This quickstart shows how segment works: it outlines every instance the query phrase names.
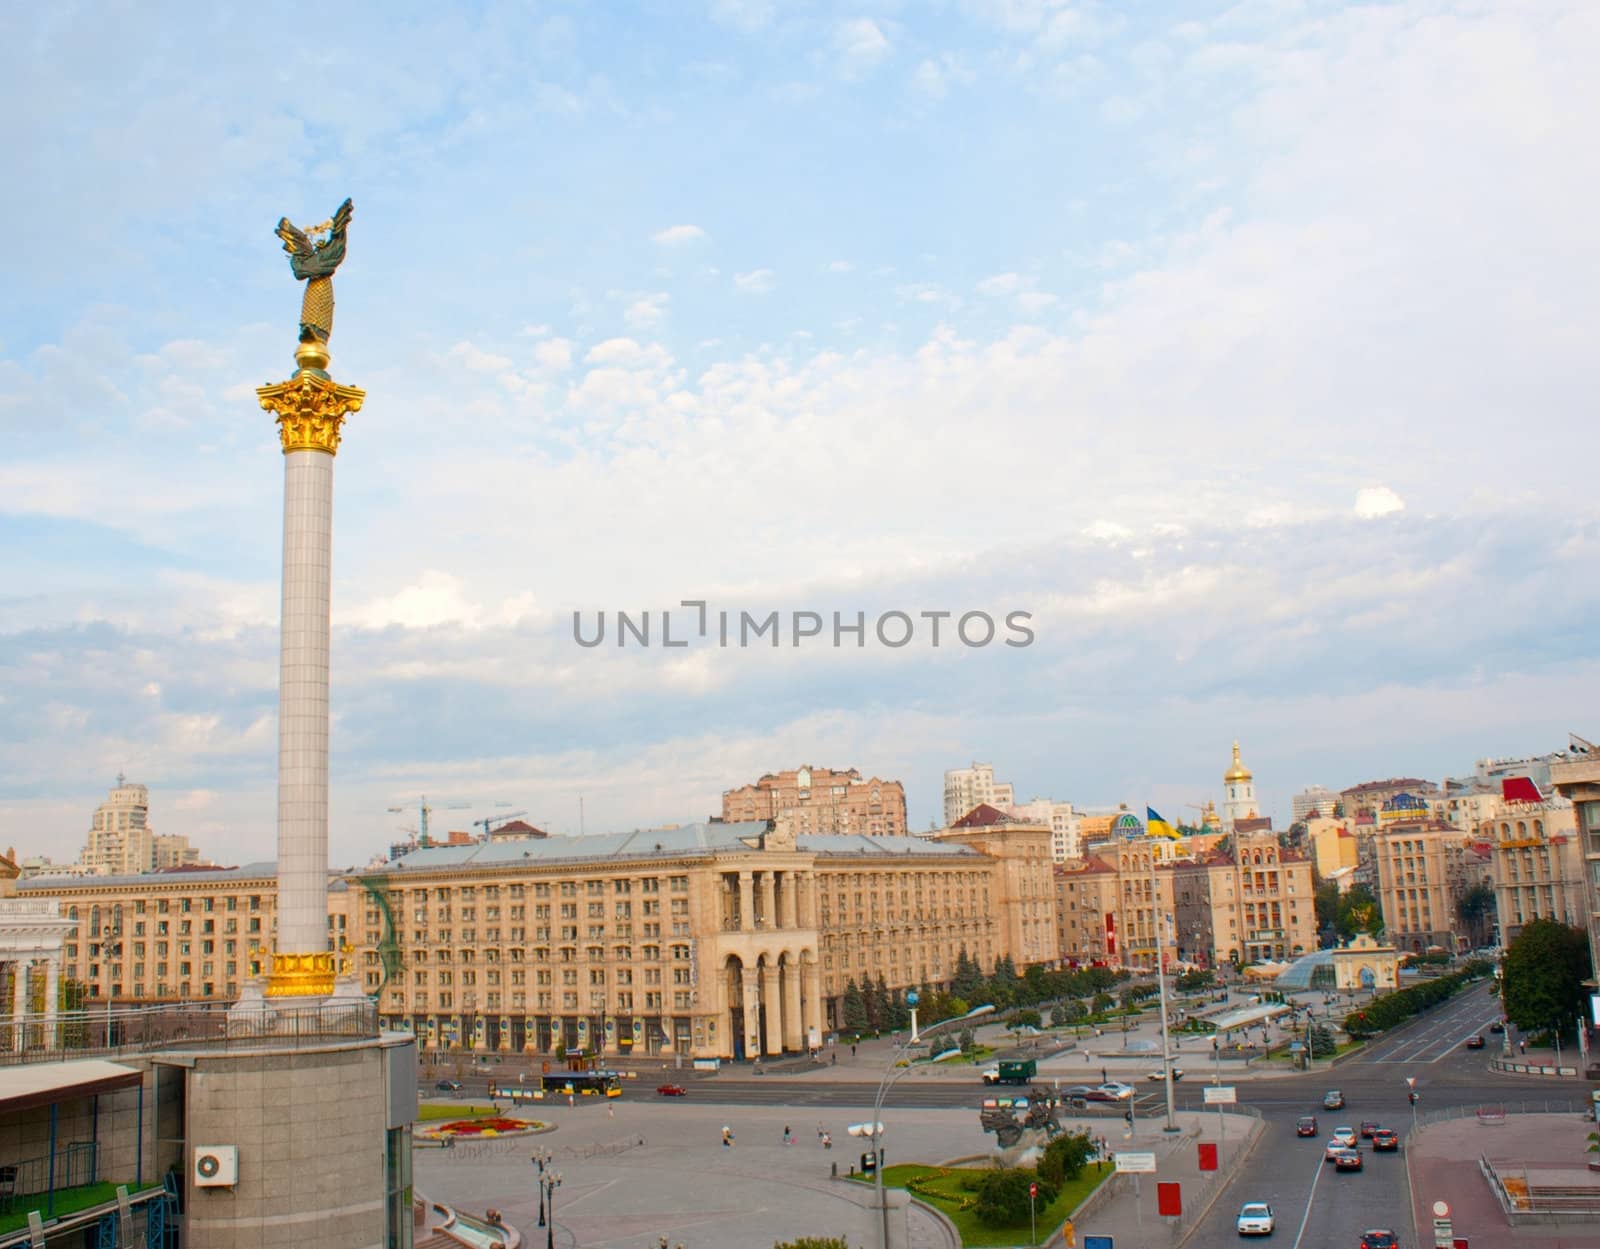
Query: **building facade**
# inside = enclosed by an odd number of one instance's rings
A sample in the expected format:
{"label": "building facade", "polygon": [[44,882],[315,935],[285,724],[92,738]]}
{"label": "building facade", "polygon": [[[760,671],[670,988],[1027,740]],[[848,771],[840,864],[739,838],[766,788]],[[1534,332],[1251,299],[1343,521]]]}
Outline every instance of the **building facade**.
{"label": "building facade", "polygon": [[1471,833],[1429,818],[1410,822],[1381,824],[1372,839],[1378,882],[1378,896],[1388,939],[1404,953],[1420,953],[1435,947],[1454,953],[1466,947],[1465,926],[1457,910],[1460,899],[1478,883],[1492,883],[1493,868],[1488,856],[1475,850]]}
{"label": "building facade", "polygon": [[1285,850],[1276,833],[1236,834],[1228,848],[1215,850],[1194,861],[1176,863],[1173,868],[1177,935],[1185,960],[1210,969],[1224,963],[1242,964],[1283,961],[1309,952],[1316,948],[1314,893],[1310,860]]}
{"label": "building facade", "polygon": [[149,799],[147,786],[127,783],[125,776],[120,775],[106,802],[97,806],[79,863],[87,871],[98,874],[123,875],[197,864],[200,856],[184,836],[172,834],[156,834],[149,824]]}
{"label": "building facade", "polygon": [[[260,863],[246,866],[120,876],[60,877],[42,876],[15,882],[17,897],[53,901],[74,925],[63,945],[62,974],[78,986],[85,1003],[131,1005],[203,1000],[235,1001],[247,980],[262,974],[276,931],[277,888],[274,863]],[[347,890],[339,879],[330,884],[328,934],[336,949],[348,939]]]}
{"label": "building facade", "polygon": [[887,835],[891,836],[907,834],[905,794],[902,783],[872,778],[864,780],[856,769],[840,772],[808,766],[762,777],[756,783],[723,793],[721,817],[726,823],[792,819],[796,833]]}
{"label": "building facade", "polygon": [[1063,863],[1080,858],[1081,844],[1078,813],[1071,803],[1036,798],[1028,803],[1010,807],[1010,813],[1020,821],[1048,827],[1051,831],[1051,854],[1054,862]]}
{"label": "building facade", "polygon": [[1375,819],[1383,806],[1400,794],[1408,794],[1428,800],[1439,793],[1439,787],[1431,782],[1417,778],[1391,778],[1386,780],[1366,782],[1347,788],[1340,793],[1345,818],[1353,821],[1363,814],[1371,815]]}
{"label": "building facade", "polygon": [[993,765],[974,762],[969,768],[946,771],[944,775],[944,825],[948,828],[979,805],[988,805],[1005,811],[1015,805],[1014,788],[1011,783],[995,781]]}
{"label": "building facade", "polygon": [[1551,782],[1561,796],[1572,803],[1576,836],[1583,863],[1583,880],[1585,895],[1585,924],[1589,935],[1592,965],[1600,974],[1600,749],[1581,739],[1574,738],[1572,750],[1565,757],[1551,764]]}
{"label": "building facade", "polygon": [[1541,917],[1577,927],[1587,926],[1587,899],[1583,855],[1575,827],[1573,806],[1564,800],[1543,803],[1499,803],[1500,808],[1476,827],[1476,839],[1490,845],[1500,945],[1510,945],[1526,924]]}
{"label": "building facade", "polygon": [[1292,822],[1298,823],[1309,819],[1314,815],[1325,817],[1332,817],[1341,800],[1339,794],[1320,785],[1313,785],[1291,797]]}

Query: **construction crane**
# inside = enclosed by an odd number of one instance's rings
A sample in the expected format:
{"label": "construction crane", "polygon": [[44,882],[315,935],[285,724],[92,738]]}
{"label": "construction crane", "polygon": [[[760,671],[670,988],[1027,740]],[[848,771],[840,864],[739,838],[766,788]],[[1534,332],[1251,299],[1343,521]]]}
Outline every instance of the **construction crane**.
{"label": "construction crane", "polygon": [[516,811],[488,817],[473,822],[473,826],[483,829],[483,838],[487,839],[493,831],[493,826],[527,815],[527,811]]}
{"label": "construction crane", "polygon": [[[429,818],[437,808],[430,806],[424,794],[418,799],[419,823],[417,828],[407,827],[401,829],[417,837],[419,846],[426,848],[432,845],[429,830]],[[463,802],[447,804],[443,809],[450,810],[470,809],[472,804]],[[388,813],[403,813],[410,808],[403,806],[392,806],[387,808]]]}

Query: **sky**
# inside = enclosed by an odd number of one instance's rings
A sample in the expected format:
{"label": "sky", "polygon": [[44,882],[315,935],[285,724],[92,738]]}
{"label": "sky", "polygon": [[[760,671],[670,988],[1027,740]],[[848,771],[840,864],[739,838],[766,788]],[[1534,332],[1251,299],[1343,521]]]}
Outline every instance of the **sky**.
{"label": "sky", "polygon": [[[1304,785],[1469,772],[1473,759],[1554,750],[1595,725],[1600,506],[1591,487],[1598,382],[1600,9],[1585,0],[801,3],[625,4],[346,4],[288,27],[264,5],[35,4],[0,12],[0,91],[12,116],[0,229],[10,239],[0,344],[0,846],[70,861],[117,773],[151,786],[152,824],[225,863],[273,856],[282,455],[253,390],[290,374],[301,290],[272,231],[281,215],[306,226],[355,201],[331,344],[334,377],[368,392],[335,461],[331,844],[335,864],[359,863],[403,834],[426,794],[436,831],[515,810],[558,832],[705,819],[728,789],[803,763],[903,780],[915,829],[940,815],[943,770],[985,760],[1019,792],[1093,807],[1152,803],[1176,820],[1220,793],[1234,738],[1279,821]],[[780,613],[782,644],[716,645],[719,612]],[[659,616],[692,620],[705,601],[714,636],[663,647]],[[652,645],[616,645],[616,612],[653,617]],[[951,641],[968,611],[1000,622],[990,646]],[[911,617],[912,640],[886,646],[873,623],[895,611]],[[1005,646],[1009,612],[1026,612],[1031,645]],[[833,646],[832,613],[868,626]],[[828,625],[792,646],[800,612]]]}

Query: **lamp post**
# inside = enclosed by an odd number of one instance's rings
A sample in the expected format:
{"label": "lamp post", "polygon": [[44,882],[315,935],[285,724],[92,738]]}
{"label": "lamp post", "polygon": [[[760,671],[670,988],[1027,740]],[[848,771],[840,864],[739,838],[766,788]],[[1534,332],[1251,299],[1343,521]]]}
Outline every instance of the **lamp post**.
{"label": "lamp post", "polygon": [[[112,960],[121,955],[121,927],[112,927],[107,930],[105,940],[102,945],[102,965],[104,969],[106,994],[106,1049],[113,1048],[113,987],[115,972]],[[46,1003],[47,1010],[50,1004]]]}
{"label": "lamp post", "polygon": [[[909,1068],[898,1065],[911,1046],[909,1040],[900,1043],[891,1054],[891,1059],[882,1076],[875,1096],[870,1133],[874,1158],[875,1187],[880,1216],[881,1249],[889,1249],[888,1214],[883,1179],[883,1160],[880,1148],[880,1139],[882,1130],[881,1115],[884,1099],[890,1087]],[[921,1036],[925,1038],[934,1033],[991,1013],[995,1009],[991,1003],[977,1007],[960,1016],[945,1020],[923,1029]]]}
{"label": "lamp post", "polygon": [[541,1151],[532,1155],[531,1160],[537,1167],[536,1185],[539,1192],[539,1207],[538,1226],[542,1227],[546,1226],[544,1180],[548,1164],[553,1161],[553,1154],[549,1151]]}
{"label": "lamp post", "polygon": [[[541,1191],[541,1224],[546,1226],[547,1234],[546,1249],[554,1249],[554,1239],[553,1194],[563,1180],[559,1173],[547,1169],[541,1175],[539,1180]],[[548,1210],[548,1221],[543,1217]]]}

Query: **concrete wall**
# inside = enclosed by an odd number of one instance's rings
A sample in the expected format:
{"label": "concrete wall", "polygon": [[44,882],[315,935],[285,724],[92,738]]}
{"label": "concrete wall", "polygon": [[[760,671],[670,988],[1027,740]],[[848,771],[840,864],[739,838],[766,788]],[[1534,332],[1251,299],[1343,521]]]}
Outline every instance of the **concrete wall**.
{"label": "concrete wall", "polygon": [[238,1147],[239,1177],[235,1188],[190,1188],[185,1244],[193,1249],[237,1249],[315,1245],[322,1249],[382,1249],[385,1223],[385,1130],[389,1126],[382,1043],[374,1042],[317,1050],[195,1055],[188,1088],[186,1169],[197,1146],[232,1145]]}

